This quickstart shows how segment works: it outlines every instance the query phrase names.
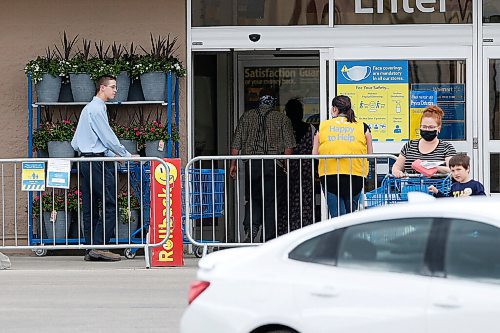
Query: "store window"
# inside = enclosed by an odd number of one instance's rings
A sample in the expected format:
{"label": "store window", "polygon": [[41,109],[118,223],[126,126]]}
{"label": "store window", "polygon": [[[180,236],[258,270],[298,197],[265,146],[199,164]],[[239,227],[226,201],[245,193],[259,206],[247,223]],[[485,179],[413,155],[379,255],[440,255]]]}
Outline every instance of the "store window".
{"label": "store window", "polygon": [[486,23],[500,23],[500,2],[497,0],[483,0],[483,22]]}
{"label": "store window", "polygon": [[[472,6],[473,0],[380,0],[334,0],[334,25],[378,25],[401,24],[468,24],[472,23],[473,11]],[[495,2],[498,0],[483,0],[486,2]]]}
{"label": "store window", "polygon": [[192,27],[220,26],[282,26],[305,25],[328,25],[328,0],[192,0]]}
{"label": "store window", "polygon": [[336,61],[337,94],[342,94],[351,97],[353,108],[358,118],[368,124],[371,128],[374,141],[391,142],[399,142],[419,138],[419,131],[421,114],[427,105],[435,104],[441,107],[445,113],[439,137],[444,140],[457,141],[466,140],[466,110],[465,61],[459,60],[368,60],[364,61]]}

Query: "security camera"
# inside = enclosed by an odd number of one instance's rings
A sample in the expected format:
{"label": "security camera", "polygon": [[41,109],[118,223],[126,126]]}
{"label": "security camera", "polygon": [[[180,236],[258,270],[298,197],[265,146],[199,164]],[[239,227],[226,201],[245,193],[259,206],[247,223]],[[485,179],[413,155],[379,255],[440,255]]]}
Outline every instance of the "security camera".
{"label": "security camera", "polygon": [[250,34],[249,37],[250,41],[254,42],[258,42],[260,40],[261,36],[260,34]]}

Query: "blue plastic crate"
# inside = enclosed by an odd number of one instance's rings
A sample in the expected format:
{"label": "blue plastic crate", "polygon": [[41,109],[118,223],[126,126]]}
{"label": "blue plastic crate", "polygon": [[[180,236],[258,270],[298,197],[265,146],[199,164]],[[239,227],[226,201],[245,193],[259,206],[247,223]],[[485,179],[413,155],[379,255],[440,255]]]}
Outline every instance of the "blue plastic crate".
{"label": "blue plastic crate", "polygon": [[419,192],[428,193],[428,187],[434,185],[441,193],[449,193],[451,186],[451,176],[449,175],[444,178],[429,178],[422,176],[407,178],[397,178],[391,175],[384,176],[384,178],[380,187],[373,190],[365,194],[367,208],[400,202],[408,200],[408,192]]}
{"label": "blue plastic crate", "polygon": [[[224,169],[191,169],[189,172],[189,195],[190,219],[196,219],[216,217],[221,217],[224,213],[224,195],[225,173]],[[183,197],[185,192],[183,187]]]}

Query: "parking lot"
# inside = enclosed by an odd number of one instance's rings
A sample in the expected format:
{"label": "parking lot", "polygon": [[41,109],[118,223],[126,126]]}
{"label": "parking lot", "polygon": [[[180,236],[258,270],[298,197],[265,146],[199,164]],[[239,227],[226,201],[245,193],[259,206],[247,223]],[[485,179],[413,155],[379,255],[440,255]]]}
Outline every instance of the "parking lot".
{"label": "parking lot", "polygon": [[189,282],[194,279],[197,259],[186,258],[184,267],[174,268],[159,268],[145,269],[143,257],[117,262],[83,262],[83,256],[56,256],[38,257],[22,255],[9,255],[13,266],[10,270],[0,271],[0,332],[26,332],[30,331],[53,332],[178,332],[180,317],[187,304],[187,295]]}

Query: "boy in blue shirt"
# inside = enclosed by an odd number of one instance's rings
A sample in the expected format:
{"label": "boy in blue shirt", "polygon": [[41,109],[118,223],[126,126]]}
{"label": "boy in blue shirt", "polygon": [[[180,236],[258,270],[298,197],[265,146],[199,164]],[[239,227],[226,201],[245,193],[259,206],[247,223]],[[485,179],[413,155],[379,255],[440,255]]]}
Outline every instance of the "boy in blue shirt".
{"label": "boy in blue shirt", "polygon": [[451,170],[452,176],[455,181],[451,186],[450,193],[446,194],[440,192],[435,186],[431,186],[427,189],[436,197],[464,197],[476,195],[486,195],[483,186],[480,182],[471,179],[469,172],[470,172],[470,158],[465,154],[461,153],[452,157],[449,162],[449,166]]}

